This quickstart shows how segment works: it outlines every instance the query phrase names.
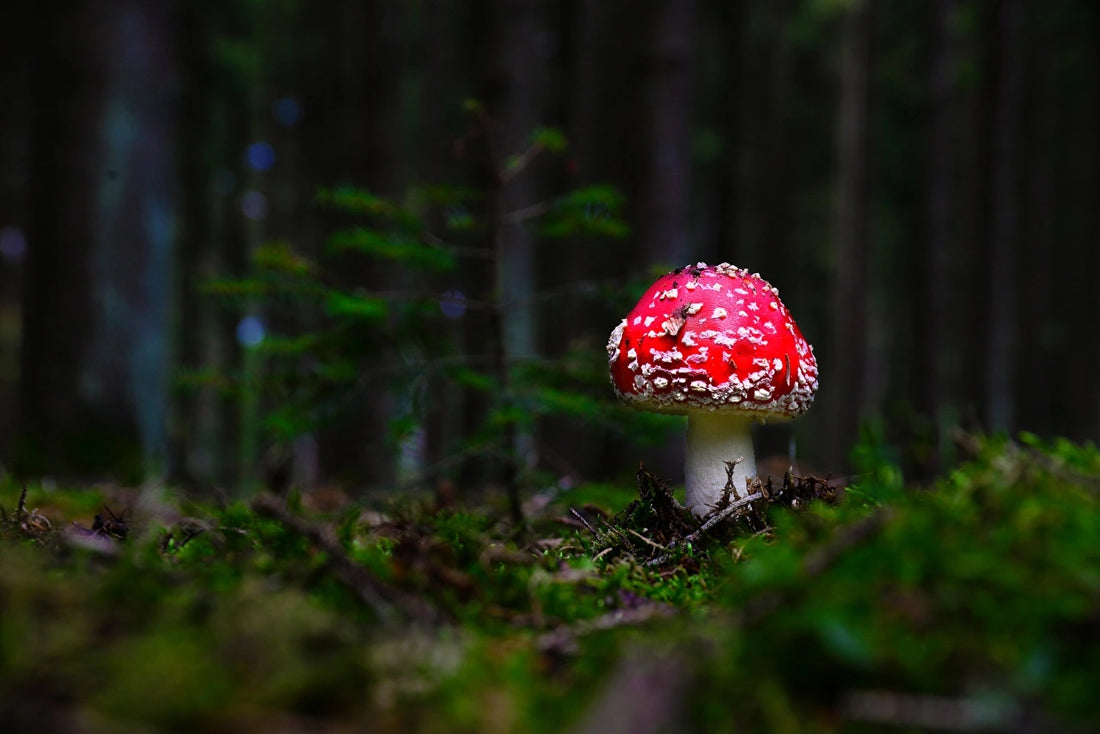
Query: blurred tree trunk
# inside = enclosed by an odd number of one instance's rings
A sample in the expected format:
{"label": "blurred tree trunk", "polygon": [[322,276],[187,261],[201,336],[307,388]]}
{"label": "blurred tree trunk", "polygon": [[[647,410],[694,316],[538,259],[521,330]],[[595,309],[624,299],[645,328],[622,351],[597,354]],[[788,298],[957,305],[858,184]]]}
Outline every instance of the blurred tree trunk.
{"label": "blurred tree trunk", "polygon": [[914,308],[912,391],[918,413],[926,422],[929,435],[920,438],[924,447],[917,458],[923,476],[932,476],[940,464],[939,448],[944,412],[949,404],[948,361],[955,352],[952,336],[956,326],[948,317],[954,302],[952,263],[954,226],[952,204],[955,199],[954,110],[954,75],[957,61],[952,34],[956,0],[936,0],[931,7],[932,38],[929,53],[929,120],[927,138],[926,170],[924,180],[924,239],[917,244],[917,302]]}
{"label": "blurred tree trunk", "polygon": [[[257,83],[240,59],[220,52],[231,44],[242,53],[257,53],[251,27],[243,28],[240,5],[209,0],[181,5],[177,31],[179,64],[189,72],[180,79],[179,153],[181,219],[177,279],[179,310],[178,360],[185,370],[224,377],[240,371],[244,357],[236,332],[243,314],[203,292],[203,285],[216,278],[246,275],[249,269],[246,223],[240,204],[248,182],[242,155],[249,141]],[[247,425],[241,392],[225,390],[222,384],[198,384],[177,396],[173,426],[173,470],[177,478],[191,485],[237,487],[257,472],[248,459],[256,427]]]}
{"label": "blurred tree trunk", "polygon": [[[1061,202],[1061,216],[1067,218],[1071,234],[1063,241],[1068,263],[1081,265],[1085,283],[1095,283],[1100,277],[1100,221],[1094,209],[1094,203],[1100,200],[1100,144],[1095,133],[1100,127],[1100,95],[1094,81],[1100,77],[1100,56],[1095,39],[1100,37],[1100,10],[1093,4],[1085,22],[1076,27],[1076,43],[1069,52],[1085,60],[1081,74],[1075,76],[1069,93],[1064,93],[1063,104],[1075,102],[1081,105],[1065,122],[1070,154],[1062,158],[1062,165],[1068,167],[1063,184],[1066,197]],[[1100,435],[1100,391],[1097,387],[1095,366],[1100,364],[1100,287],[1076,287],[1083,319],[1082,329],[1092,337],[1085,339],[1087,347],[1084,359],[1078,361],[1077,380],[1065,394],[1075,396],[1092,394],[1091,402],[1073,398],[1073,404],[1079,412],[1078,436],[1095,442]],[[1069,352],[1076,356],[1077,336],[1068,332],[1064,336]]]}
{"label": "blurred tree trunk", "polygon": [[[546,84],[544,46],[547,41],[545,9],[542,0],[494,0],[489,7],[487,40],[489,52],[484,60],[484,101],[491,129],[487,130],[490,162],[488,212],[494,271],[492,277],[493,299],[497,304],[494,353],[499,362],[498,379],[504,394],[515,398],[511,375],[517,366],[536,357],[537,331],[533,295],[538,291],[535,270],[535,239],[526,222],[513,219],[511,215],[537,203],[539,192],[535,172],[530,167],[511,169],[508,158],[522,153],[530,143],[532,133],[542,122]],[[534,429],[513,424],[507,432],[502,480],[511,497],[513,517],[521,517],[516,482],[537,464],[538,456]]]}
{"label": "blurred tree trunk", "polygon": [[1016,296],[1017,258],[1020,251],[1019,226],[1021,167],[1024,55],[1022,40],[1024,13],[1024,0],[1002,0],[998,10],[996,25],[996,94],[990,135],[993,147],[990,239],[987,261],[989,269],[989,317],[986,362],[986,423],[989,430],[1009,430],[1015,425],[1014,387],[1017,326]]}
{"label": "blurred tree trunk", "polygon": [[636,228],[635,243],[648,265],[664,264],[675,268],[689,263],[695,251],[690,232],[690,211],[692,167],[691,147],[693,114],[694,55],[698,35],[695,0],[656,0],[647,4],[651,13],[642,69],[643,106],[641,121],[642,136],[638,153],[641,159],[638,211],[644,213],[644,225]]}
{"label": "blurred tree trunk", "polygon": [[792,136],[796,134],[791,119],[791,108],[798,103],[801,89],[796,79],[796,57],[788,30],[792,21],[793,9],[786,3],[767,3],[750,10],[746,19],[747,57],[742,68],[742,78],[748,77],[746,87],[752,96],[745,100],[741,142],[745,165],[741,167],[741,191],[744,196],[738,213],[746,217],[738,236],[738,245],[746,254],[746,259],[736,264],[767,274],[776,274],[787,270],[791,261],[793,232],[791,217],[799,190],[797,173],[799,162]]}
{"label": "blurred tree trunk", "polygon": [[864,1],[849,6],[843,21],[838,132],[838,171],[834,239],[836,258],[834,277],[832,337],[827,355],[833,367],[822,369],[824,406],[831,416],[832,425],[826,445],[826,461],[829,469],[844,466],[848,450],[856,438],[860,421],[867,407],[865,390],[867,369],[868,294],[870,90],[869,77],[871,58],[872,2]]}
{"label": "blurred tree trunk", "polygon": [[[29,187],[32,193],[28,224],[27,292],[24,297],[21,360],[19,447],[17,467],[26,472],[69,469],[79,462],[76,434],[86,426],[91,406],[80,390],[85,354],[91,341],[91,297],[90,266],[94,208],[93,194],[104,175],[94,153],[98,142],[88,118],[102,107],[103,84],[90,10],[84,2],[63,12],[43,3],[35,8],[31,35],[42,40],[36,45],[31,78],[32,130]],[[135,441],[132,423],[124,428]]]}
{"label": "blurred tree trunk", "polygon": [[[310,122],[305,128],[312,136],[305,144],[315,150],[328,150],[330,163],[321,173],[321,184],[352,183],[380,196],[400,198],[407,183],[404,156],[408,151],[403,90],[412,77],[406,54],[409,12],[403,3],[365,3],[349,0],[341,3],[340,12],[318,7],[319,23],[330,25],[319,36],[339,38],[336,68],[325,68],[334,78],[330,92],[344,103],[338,109],[326,109],[330,100],[318,98],[310,105],[313,114],[332,118],[324,129]],[[388,432],[399,400],[382,377],[356,396],[347,416],[319,434],[320,473],[372,487],[391,487],[396,477],[397,455]],[[338,274],[343,286],[386,292],[412,286],[395,265],[376,261]],[[386,363],[389,350],[379,349],[378,369],[383,372],[396,365]],[[319,65],[318,59],[303,59],[303,63]],[[301,472],[303,455],[295,462]],[[312,436],[299,445],[308,446]],[[330,139],[322,137],[327,127]]]}
{"label": "blurred tree trunk", "polygon": [[14,430],[18,398],[19,348],[24,262],[26,255],[26,212],[29,205],[26,182],[29,166],[27,156],[30,133],[30,96],[29,79],[33,39],[27,31],[32,17],[31,3],[9,2],[0,5],[0,48],[5,49],[5,62],[0,68],[0,97],[5,101],[0,107],[0,458],[6,457]]}
{"label": "blurred tree trunk", "polygon": [[[552,102],[568,140],[568,153],[555,181],[558,192],[599,182],[614,183],[628,198],[626,205],[632,211],[638,202],[635,146],[639,145],[635,113],[640,83],[634,73],[644,32],[638,13],[630,13],[629,2],[593,2],[573,0],[559,4],[559,74]],[[622,314],[613,312],[608,303],[580,285],[595,281],[621,283],[654,264],[641,256],[624,258],[621,244],[584,236],[547,244],[539,253],[537,269],[543,286],[558,289],[561,297],[541,303],[540,338],[546,354],[551,357],[582,350],[594,355],[602,352],[608,334]],[[616,468],[626,446],[602,426],[551,416],[543,421],[542,444],[547,464],[561,476],[575,478]]]}
{"label": "blurred tree trunk", "polygon": [[[765,135],[776,126],[773,121],[764,119],[770,106],[766,103],[768,90],[762,78],[768,58],[752,29],[760,24],[759,15],[762,10],[746,2],[734,31],[738,40],[728,48],[736,56],[729,64],[731,80],[737,91],[738,103],[730,118],[728,132],[730,152],[729,160],[730,196],[727,207],[727,238],[720,249],[736,265],[759,270],[761,257],[766,248],[763,238],[763,198],[759,181],[765,160],[769,159],[765,146]],[[773,163],[781,167],[782,159]]]}
{"label": "blurred tree trunk", "polygon": [[[693,182],[692,127],[694,123],[696,54],[699,38],[697,0],[653,0],[642,3],[625,2],[617,7],[618,12],[605,19],[603,34],[616,40],[611,55],[619,70],[603,78],[603,138],[607,146],[617,148],[617,158],[608,159],[626,196],[631,232],[626,249],[617,251],[620,268],[632,273],[648,273],[656,268],[678,268],[698,259],[698,248],[693,235],[691,211]],[[646,450],[645,462],[648,469],[670,476],[681,476],[685,449],[681,438]],[[606,326],[609,333],[614,321]]]}
{"label": "blurred tree trunk", "polygon": [[[479,66],[484,44],[480,14],[471,11],[470,2],[455,3],[449,0],[429,0],[423,4],[412,43],[423,52],[418,55],[419,65],[412,72],[420,103],[417,107],[416,127],[411,132],[415,145],[413,181],[430,184],[467,180],[459,177],[456,144],[467,121],[459,118],[462,98],[475,94],[470,81],[473,69]],[[422,401],[422,434],[407,455],[401,480],[437,482],[454,468],[454,447],[460,444],[465,436],[472,398],[467,391],[448,389],[446,376],[430,372],[422,379],[417,400],[430,393],[431,399]],[[442,282],[441,291],[455,290],[471,298],[480,297],[476,287],[483,277],[484,261],[466,261]],[[471,322],[480,321],[469,312],[452,322],[439,342],[450,348],[463,349],[487,329],[471,328]],[[424,354],[422,358],[426,364],[431,362],[432,355]]]}
{"label": "blurred tree trunk", "polygon": [[748,87],[751,77],[745,74],[747,4],[741,0],[711,0],[701,5],[699,22],[703,43],[711,49],[708,61],[700,60],[700,67],[717,66],[722,72],[712,76],[711,85],[700,87],[698,94],[701,107],[710,107],[716,136],[719,147],[712,185],[699,187],[710,204],[704,214],[709,220],[711,238],[701,238],[700,259],[708,262],[725,260],[738,264],[742,262],[739,235],[742,224],[739,208],[741,196],[743,157],[748,151],[740,148],[742,120],[749,112],[745,103],[749,96]]}
{"label": "blurred tree trunk", "polygon": [[[1038,398],[1048,395],[1049,399],[1035,406],[1045,419],[1041,424],[1035,415],[1025,424],[1022,407],[1025,391],[1030,392],[1035,379],[1019,379],[1016,389],[1022,406],[1016,426],[1095,442],[1100,435],[1100,394],[1095,377],[1100,360],[1100,251],[1100,222],[1095,207],[1100,198],[1100,93],[1096,80],[1100,78],[1100,4],[1063,0],[1046,16],[1047,5],[1031,2],[1025,28],[1041,26],[1043,45],[1028,57],[1028,87],[1037,98],[1028,100],[1025,107],[1036,120],[1024,135],[1031,164],[1023,179],[1029,184],[1023,201],[1034,204],[1026,230],[1040,239],[1033,244],[1030,238],[1018,261],[1019,313],[1034,311],[1041,297],[1032,291],[1032,252],[1052,238],[1055,247],[1041,258],[1050,263],[1049,298],[1043,301],[1046,322],[1020,334],[1021,376],[1048,375],[1056,364],[1058,377],[1044,380]],[[1038,373],[1026,370],[1024,355],[1040,368]],[[1038,55],[1041,65],[1030,62]]]}
{"label": "blurred tree trunk", "polygon": [[[956,184],[953,217],[957,247],[951,253],[960,281],[974,285],[965,293],[956,293],[957,307],[970,310],[973,323],[986,323],[988,277],[985,244],[988,240],[990,201],[989,171],[992,152],[988,139],[994,95],[991,82],[991,21],[993,7],[987,6],[975,12],[971,22],[963,26],[957,41],[954,77],[958,116],[953,129]],[[954,319],[958,341],[953,359],[959,362],[955,401],[961,425],[968,430],[980,430],[984,423],[985,373],[986,339],[975,337],[968,327],[968,320]],[[957,72],[961,68],[971,69],[972,73],[964,77]],[[957,5],[956,19],[966,6]]]}
{"label": "blurred tree trunk", "polygon": [[124,471],[130,476],[165,470],[169,376],[171,280],[175,238],[175,68],[173,50],[173,5],[122,2],[109,5],[81,4],[60,10],[51,5],[36,7],[35,37],[40,39],[32,83],[34,110],[28,276],[22,352],[21,432],[28,469],[77,472]]}
{"label": "blurred tree trunk", "polygon": [[[1060,283],[1059,263],[1072,263],[1057,236],[1059,220],[1057,183],[1059,154],[1062,107],[1051,49],[1040,39],[1031,38],[1028,43],[1030,88],[1034,96],[1023,111],[1026,146],[1024,152],[1026,172],[1020,193],[1028,204],[1021,226],[1027,247],[1027,275],[1019,274],[1021,285],[1026,288],[1029,306],[1021,310],[1016,327],[1020,333],[1033,335],[1031,348],[1021,349],[1018,360],[1021,375],[1042,375],[1052,364],[1072,364],[1077,361],[1073,340],[1066,339],[1064,318],[1066,301]],[[1076,405],[1065,383],[1044,379],[1032,381],[1027,390],[1019,391],[1015,401],[1018,427],[1047,434],[1073,432],[1058,416],[1078,418]],[[1074,294],[1068,298],[1075,302],[1078,297]]]}
{"label": "blurred tree trunk", "polygon": [[[180,64],[189,71],[180,82],[180,203],[181,217],[177,288],[179,296],[178,358],[185,370],[226,369],[226,345],[218,327],[219,315],[211,300],[200,295],[201,283],[216,276],[219,270],[211,211],[212,181],[209,121],[215,108],[214,71],[207,44],[211,21],[203,3],[187,3],[181,10],[178,40]],[[173,426],[171,472],[175,479],[190,485],[228,481],[224,468],[226,438],[223,425],[224,403],[214,386],[196,387],[177,396]]]}

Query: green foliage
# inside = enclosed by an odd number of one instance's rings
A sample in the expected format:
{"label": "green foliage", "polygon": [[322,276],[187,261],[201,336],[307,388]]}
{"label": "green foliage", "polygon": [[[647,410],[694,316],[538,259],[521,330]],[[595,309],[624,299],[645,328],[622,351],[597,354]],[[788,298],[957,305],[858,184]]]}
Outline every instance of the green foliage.
{"label": "green foliage", "polygon": [[202,520],[207,530],[181,546],[164,543],[168,535],[144,526],[136,540],[123,543],[90,536],[55,558],[6,546],[0,570],[0,594],[5,600],[5,612],[0,621],[0,708],[9,722],[17,722],[35,705],[60,717],[49,729],[90,712],[117,726],[171,728],[226,726],[256,728],[275,710],[342,716],[353,710],[366,678],[357,644],[363,633],[316,597],[280,580],[268,554],[278,552],[278,573],[294,573],[295,558],[308,565],[308,548],[235,507]]}
{"label": "green foliage", "polygon": [[327,295],[325,302],[325,314],[338,318],[363,319],[370,321],[378,321],[384,318],[388,313],[387,303],[384,299],[380,298],[347,293],[332,289]]}
{"label": "green foliage", "polygon": [[399,227],[408,231],[415,231],[421,227],[420,219],[412,212],[404,209],[394,202],[365,190],[350,186],[341,186],[330,189],[323,189],[319,191],[316,198],[317,202],[337,210],[369,217],[395,224]]}
{"label": "green foliage", "polygon": [[[743,548],[747,561],[733,572],[721,595],[723,605],[742,609],[769,598],[767,618],[752,619],[732,640],[741,665],[756,672],[756,687],[783,690],[788,703],[801,709],[850,704],[869,689],[893,691],[896,700],[916,694],[964,702],[995,701],[997,717],[1013,717],[1034,706],[1045,715],[1100,722],[1100,712],[1090,694],[1100,659],[1085,650],[1096,649],[1100,556],[1093,539],[1100,530],[1097,451],[1060,442],[1042,445],[1027,437],[1039,451],[1030,451],[1004,441],[983,442],[974,461],[953,471],[929,491],[894,496],[877,509],[855,501],[836,508],[819,508],[806,517],[776,517],[778,544],[749,543]],[[1092,473],[1071,473],[1066,461],[1092,466]],[[795,691],[807,693],[797,702]]]}
{"label": "green foliage", "polygon": [[456,262],[454,257],[444,249],[429,246],[414,238],[363,228],[354,228],[336,233],[330,240],[332,250],[338,252],[349,251],[393,261],[417,269],[445,271],[454,269]]}
{"label": "green foliage", "polygon": [[552,153],[561,153],[565,152],[568,146],[566,138],[564,134],[561,130],[554,128],[537,128],[532,135],[532,144],[545,150]]}
{"label": "green foliage", "polygon": [[[437,184],[413,187],[402,198],[390,198],[348,185],[318,191],[316,203],[337,224],[323,249],[312,256],[284,242],[273,242],[254,251],[249,273],[208,282],[205,289],[236,309],[264,315],[267,334],[250,352],[252,360],[239,375],[186,374],[181,384],[225,389],[228,380],[244,393],[260,396],[265,442],[284,442],[350,416],[384,392],[395,406],[390,433],[394,442],[426,420],[429,409],[441,410],[433,395],[453,392],[486,405],[485,421],[446,449],[454,455],[507,457],[510,431],[546,416],[600,423],[607,429],[622,431],[624,410],[613,407],[598,346],[581,358],[578,352],[556,360],[505,364],[502,314],[495,230],[502,222],[486,209],[487,190]],[[574,236],[623,237],[628,233],[621,217],[623,196],[609,186],[591,186],[571,191],[511,214],[546,238]],[[501,186],[539,155],[564,153],[567,141],[559,130],[539,128],[531,135],[529,147],[500,165]],[[456,282],[487,282],[487,291],[454,296]],[[642,435],[652,435],[664,424],[650,421]],[[471,102],[471,113],[484,117],[484,108]],[[597,299],[607,295],[591,289],[586,297]],[[491,336],[487,339],[470,339],[471,331]]]}
{"label": "green foliage", "polygon": [[610,186],[598,185],[578,189],[553,201],[540,229],[542,236],[550,238],[560,238],[585,234],[620,239],[629,236],[629,227],[621,217],[624,198],[618,190]]}
{"label": "green foliage", "polygon": [[[296,719],[354,728],[366,721],[380,730],[541,732],[568,729],[622,697],[650,702],[652,722],[667,729],[818,732],[1009,728],[1024,719],[1052,731],[1092,731],[1100,722],[1096,691],[1100,661],[1100,455],[1095,447],[1025,435],[1018,440],[970,438],[971,459],[926,489],[897,489],[882,469],[836,505],[813,503],[798,513],[772,506],[765,529],[706,535],[672,562],[648,565],[629,553],[604,553],[588,528],[568,529],[554,519],[580,505],[599,524],[597,505],[624,509],[604,526],[656,540],[661,486],[643,482],[640,495],[610,484],[561,489],[523,537],[485,513],[407,503],[375,510],[355,505],[328,517],[309,512],[309,497],[295,497],[262,514],[258,505],[188,503],[159,517],[139,516],[125,542],[74,534],[62,512],[95,512],[103,496],[31,487],[25,505],[49,516],[56,542],[27,544],[11,521],[18,491],[3,481],[6,522],[0,568],[0,713],[16,728],[48,711],[80,711],[113,728],[258,728]],[[350,565],[366,575],[376,592],[402,602],[411,619],[382,620],[342,569]],[[867,457],[887,453],[875,446],[860,448]]]}
{"label": "green foliage", "polygon": [[[1006,728],[1022,718],[1041,721],[1048,731],[1094,730],[1100,716],[1093,692],[1098,682],[1100,555],[1094,540],[1100,528],[1100,454],[1093,447],[1023,436],[1019,445],[998,441],[980,442],[976,456],[925,492],[871,486],[836,507],[814,505],[808,513],[776,513],[771,534],[738,538],[696,575],[651,576],[636,587],[629,581],[636,571],[618,563],[603,570],[605,577],[660,599],[665,591],[683,615],[650,625],[642,648],[624,629],[592,633],[569,663],[541,676],[536,671],[547,662],[529,647],[511,645],[502,660],[500,643],[470,647],[459,672],[439,684],[429,702],[461,730],[476,730],[490,719],[459,704],[490,691],[504,692],[501,704],[511,717],[505,731],[548,731],[562,728],[628,690],[616,689],[615,671],[625,664],[646,670],[639,659],[667,663],[694,682],[685,692],[674,678],[655,678],[647,688],[629,689],[635,698],[658,696],[657,686],[678,690],[670,715],[669,728],[764,731],[923,730],[930,710],[938,713],[937,728]],[[540,720],[525,712],[572,709],[574,717]],[[670,650],[689,650],[686,659]]]}

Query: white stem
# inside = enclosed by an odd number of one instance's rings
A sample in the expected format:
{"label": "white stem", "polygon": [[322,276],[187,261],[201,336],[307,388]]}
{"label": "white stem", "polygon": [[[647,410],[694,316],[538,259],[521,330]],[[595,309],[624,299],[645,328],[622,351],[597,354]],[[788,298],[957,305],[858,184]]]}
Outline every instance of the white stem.
{"label": "white stem", "polygon": [[749,418],[741,415],[724,415],[719,412],[689,412],[685,473],[686,487],[686,505],[697,516],[705,515],[721,500],[727,481],[726,461],[734,462],[740,460],[733,472],[733,486],[739,496],[746,490],[746,479],[756,475],[756,469]]}

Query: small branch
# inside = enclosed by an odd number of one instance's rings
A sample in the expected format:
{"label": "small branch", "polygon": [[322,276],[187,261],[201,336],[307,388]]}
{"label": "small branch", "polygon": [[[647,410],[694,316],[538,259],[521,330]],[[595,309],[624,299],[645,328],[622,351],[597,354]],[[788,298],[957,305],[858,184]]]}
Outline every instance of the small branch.
{"label": "small branch", "polygon": [[334,576],[365,603],[382,621],[391,622],[401,617],[408,619],[429,622],[438,618],[438,611],[419,598],[409,596],[377,579],[365,568],[352,560],[341,545],[330,527],[314,525],[286,510],[284,501],[270,494],[261,494],[252,501],[252,509],[262,516],[276,519],[292,531],[306,538],[327,556]]}
{"label": "small branch", "polygon": [[570,514],[580,521],[588,531],[598,536],[598,530],[578,511],[574,507],[570,507],[569,510]]}
{"label": "small branch", "polygon": [[518,224],[538,217],[550,211],[554,203],[549,201],[545,201],[505,213],[501,215],[500,221],[505,224]]}
{"label": "small branch", "polygon": [[727,519],[742,508],[758,500],[765,499],[766,495],[762,492],[755,492],[732,503],[705,521],[703,525],[684,539],[687,542],[692,542],[700,537],[714,526]]}
{"label": "small branch", "polygon": [[531,163],[536,158],[546,149],[541,143],[537,143],[530,146],[516,157],[512,165],[498,172],[498,178],[501,184],[505,184],[525,170]]}
{"label": "small branch", "polygon": [[576,648],[577,638],[591,633],[626,626],[637,626],[656,618],[666,618],[676,614],[675,608],[664,604],[649,603],[635,609],[620,609],[589,620],[583,620],[567,626],[561,626],[538,637],[535,645],[544,651],[555,650],[569,652]]}
{"label": "small branch", "polygon": [[669,552],[669,548],[661,545],[649,539],[632,529],[626,527],[626,531],[648,545],[661,552],[666,554]]}
{"label": "small branch", "polygon": [[736,500],[741,498],[737,490],[734,481],[734,473],[738,465],[744,461],[744,457],[742,456],[733,461],[726,461],[724,462],[727,475],[727,479],[724,488],[725,494],[724,496],[727,501],[730,495]]}
{"label": "small branch", "polygon": [[[700,528],[686,536],[678,543],[671,544],[667,550],[671,551],[679,545],[695,542],[713,527],[731,516],[740,509],[758,500],[765,499],[764,493],[756,492],[734,502],[707,520]],[[646,566],[661,565],[671,559],[668,554],[647,561]]]}
{"label": "small branch", "polygon": [[421,238],[425,244],[448,252],[456,256],[483,259],[493,259],[494,255],[493,250],[487,247],[480,247],[457,245],[452,244],[432,232],[425,231],[421,234]]}
{"label": "small branch", "polygon": [[25,510],[27,493],[27,487],[26,483],[23,483],[21,493],[18,502],[15,517],[16,524],[21,523],[25,514]]}

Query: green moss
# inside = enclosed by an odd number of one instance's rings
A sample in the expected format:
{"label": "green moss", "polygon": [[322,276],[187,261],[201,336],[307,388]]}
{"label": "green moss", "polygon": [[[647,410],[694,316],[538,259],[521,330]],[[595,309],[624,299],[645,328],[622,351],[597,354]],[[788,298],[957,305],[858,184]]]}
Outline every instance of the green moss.
{"label": "green moss", "polygon": [[[0,566],[0,712],[23,721],[33,707],[78,706],[114,728],[257,727],[288,716],[360,729],[365,721],[382,730],[546,732],[570,729],[632,684],[635,699],[659,692],[675,705],[667,728],[761,731],[867,731],[919,729],[898,704],[889,722],[859,701],[930,702],[994,729],[1026,714],[1065,731],[1094,729],[1100,720],[1095,693],[1100,678],[1100,456],[1094,447],[1025,436],[1020,441],[974,440],[971,458],[926,489],[901,489],[889,462],[878,463],[838,505],[811,504],[801,512],[772,508],[762,531],[742,526],[701,538],[664,563],[648,564],[639,552],[604,553],[592,532],[541,520],[523,532],[470,510],[435,512],[408,504],[385,519],[353,507],[338,518],[309,515],[294,501],[293,524],[240,503],[219,507],[185,502],[183,518],[160,529],[153,520],[126,539],[87,549],[67,542],[26,544],[8,519]],[[343,562],[363,571],[381,593],[418,601],[439,614],[384,622],[338,571]],[[87,526],[103,497],[31,486],[27,495],[46,508],[56,529],[76,520]],[[570,500],[617,503],[621,520],[653,522],[652,507],[630,509],[612,486],[578,488]],[[18,494],[9,480],[0,501],[10,519]],[[337,545],[322,545],[307,529],[318,528]]]}

